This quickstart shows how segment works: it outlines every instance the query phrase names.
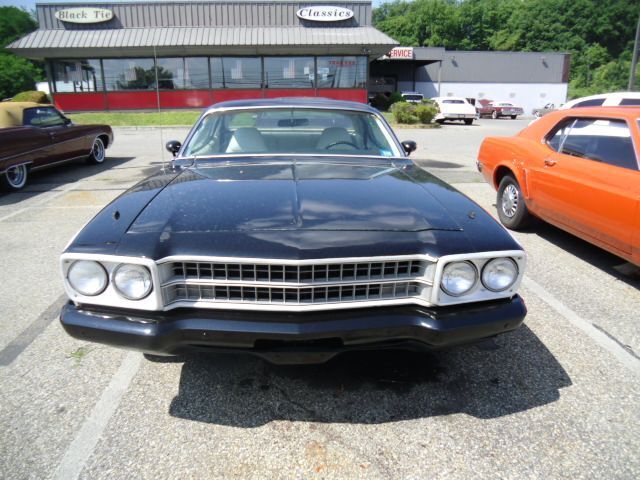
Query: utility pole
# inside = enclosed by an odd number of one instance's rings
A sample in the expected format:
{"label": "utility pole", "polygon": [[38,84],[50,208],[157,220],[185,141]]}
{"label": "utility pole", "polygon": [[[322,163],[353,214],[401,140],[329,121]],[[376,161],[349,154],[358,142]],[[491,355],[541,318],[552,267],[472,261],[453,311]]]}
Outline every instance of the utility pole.
{"label": "utility pole", "polygon": [[635,86],[636,69],[638,60],[638,52],[640,45],[640,15],[638,21],[635,38],[633,55],[632,57],[631,68],[628,86],[628,91],[634,91]]}

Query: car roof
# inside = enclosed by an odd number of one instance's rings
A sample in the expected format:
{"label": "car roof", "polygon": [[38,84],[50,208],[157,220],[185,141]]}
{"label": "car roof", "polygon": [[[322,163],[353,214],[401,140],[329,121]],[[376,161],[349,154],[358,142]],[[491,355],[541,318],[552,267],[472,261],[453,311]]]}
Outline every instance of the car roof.
{"label": "car roof", "polygon": [[329,99],[320,97],[282,97],[270,99],[249,99],[220,102],[209,107],[206,111],[224,109],[247,108],[255,107],[260,108],[272,107],[276,108],[291,107],[301,108],[305,107],[312,108],[326,108],[340,110],[353,110],[371,113],[379,113],[376,109],[364,103]]}
{"label": "car roof", "polygon": [[627,98],[640,99],[640,92],[612,92],[610,93],[599,94],[577,98],[569,101],[564,104],[568,108],[580,102],[584,101],[600,99],[607,99]]}
{"label": "car roof", "polygon": [[466,97],[450,96],[446,96],[448,97],[435,97],[431,99],[437,101],[450,100],[464,100],[466,103]]}
{"label": "car roof", "polygon": [[534,136],[543,135],[547,133],[553,125],[555,125],[565,118],[576,117],[613,117],[624,118],[633,123],[640,117],[640,107],[636,106],[610,106],[608,107],[583,107],[561,110],[555,110],[534,121],[527,127],[517,134],[518,135],[523,132],[527,132],[525,136],[533,135]]}
{"label": "car roof", "polygon": [[21,126],[23,121],[23,112],[25,109],[37,107],[50,107],[50,104],[41,104],[33,102],[14,102],[8,101],[6,102],[0,102],[0,128],[8,128],[10,127]]}
{"label": "car roof", "polygon": [[548,114],[552,118],[564,116],[614,116],[621,116],[631,118],[637,118],[640,114],[640,106],[597,106],[593,107],[584,107],[564,109],[562,110],[557,110]]}

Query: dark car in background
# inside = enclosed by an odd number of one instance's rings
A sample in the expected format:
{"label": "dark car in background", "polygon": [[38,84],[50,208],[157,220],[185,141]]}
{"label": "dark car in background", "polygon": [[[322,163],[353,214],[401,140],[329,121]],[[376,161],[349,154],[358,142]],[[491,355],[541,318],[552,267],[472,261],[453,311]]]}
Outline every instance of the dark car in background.
{"label": "dark car in background", "polygon": [[399,142],[379,111],[358,103],[313,99],[275,99],[227,102],[215,105],[204,112],[183,143],[171,141],[166,146],[175,156],[172,168],[158,173],[116,198],[75,236],[61,256],[62,277],[70,302],[62,309],[61,322],[66,331],[76,338],[159,354],[177,354],[189,351],[248,352],[278,363],[320,363],[345,350],[396,348],[439,348],[478,341],[518,328],[527,311],[517,291],[525,268],[525,253],[511,235],[477,204],[447,184],[413,164],[407,155],[417,147],[413,141]]}
{"label": "dark car in background", "polygon": [[5,190],[14,191],[23,188],[27,182],[29,172],[72,160],[86,158],[90,163],[99,164],[105,161],[105,149],[113,143],[113,130],[107,125],[75,125],[63,114],[52,105],[40,104],[28,102],[1,102],[0,107],[0,183]]}
{"label": "dark car in background", "polygon": [[510,102],[497,102],[481,99],[476,106],[479,117],[483,117],[488,116],[494,119],[504,117],[508,117],[515,120],[520,115],[524,114],[523,108],[516,106]]}

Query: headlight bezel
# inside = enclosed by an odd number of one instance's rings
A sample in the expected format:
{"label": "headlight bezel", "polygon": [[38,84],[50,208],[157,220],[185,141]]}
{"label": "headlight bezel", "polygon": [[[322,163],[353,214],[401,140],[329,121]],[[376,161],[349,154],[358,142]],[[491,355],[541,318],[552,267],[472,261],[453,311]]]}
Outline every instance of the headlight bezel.
{"label": "headlight bezel", "polygon": [[[511,250],[494,250],[479,252],[460,253],[438,256],[430,301],[433,306],[450,306],[509,298],[516,294],[522,282],[527,262],[526,254],[523,249],[515,249]],[[449,295],[441,286],[444,268],[449,264],[458,261],[468,261],[475,265],[479,273],[478,280],[473,288],[466,294],[459,296]],[[486,288],[482,282],[480,276],[484,265],[493,259],[509,257],[518,266],[518,275],[516,281],[506,290],[494,292]]]}
{"label": "headlight bezel", "polygon": [[[128,263],[118,263],[113,269],[110,276],[110,282],[116,293],[126,300],[135,301],[135,302],[143,300],[151,294],[154,288],[153,276],[151,271],[146,266],[138,264]],[[149,282],[149,286],[146,289],[143,295],[138,297],[127,295],[119,285],[116,279],[119,272],[123,267],[129,267],[138,268],[146,273]]]}
{"label": "headlight bezel", "polygon": [[[102,294],[109,287],[109,275],[105,267],[99,261],[84,259],[77,259],[70,264],[66,274],[66,281],[72,289],[80,295],[88,297],[96,297]],[[70,277],[75,267],[82,263],[93,264],[98,266],[103,276],[103,280],[101,288],[95,291],[95,293],[89,293],[80,289],[74,283]]]}
{"label": "headlight bezel", "polygon": [[[447,263],[443,266],[439,286],[445,294],[451,297],[458,298],[462,297],[470,293],[477,286],[479,279],[479,274],[477,266],[473,262],[469,260],[455,260]],[[468,265],[472,270],[474,274],[474,280],[469,287],[465,290],[459,293],[455,293],[446,288],[444,284],[445,277],[447,269],[454,266],[459,264],[464,265]]]}
{"label": "headlight bezel", "polygon": [[[480,275],[480,280],[484,288],[494,293],[499,293],[507,291],[517,282],[520,274],[519,269],[518,263],[514,259],[510,257],[497,257],[488,260],[483,266]],[[485,273],[491,264],[495,262],[499,262],[502,261],[507,261],[513,265],[515,273],[510,283],[505,287],[499,289],[493,288],[489,286],[487,281],[485,281]]]}
{"label": "headlight bezel", "polygon": [[[160,311],[164,309],[163,301],[160,287],[161,279],[157,264],[153,259],[145,257],[136,257],[96,253],[74,252],[65,252],[60,257],[61,276],[65,290],[69,299],[77,305],[91,305],[149,311]],[[140,265],[146,267],[151,274],[152,288],[151,293],[141,300],[130,300],[120,295],[116,290],[111,280],[111,274],[116,267],[122,263]],[[95,296],[86,296],[74,289],[70,284],[67,278],[67,274],[71,265],[77,260],[91,260],[99,263],[106,271],[109,277],[109,283],[103,292]]]}

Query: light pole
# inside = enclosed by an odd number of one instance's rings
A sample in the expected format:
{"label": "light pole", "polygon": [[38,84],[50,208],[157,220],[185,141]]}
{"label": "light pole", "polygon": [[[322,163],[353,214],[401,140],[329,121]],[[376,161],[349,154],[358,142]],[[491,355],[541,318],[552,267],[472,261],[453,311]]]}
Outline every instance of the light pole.
{"label": "light pole", "polygon": [[632,58],[630,76],[629,75],[628,91],[633,91],[635,87],[636,70],[638,59],[638,54],[640,39],[640,15],[638,21],[635,38],[634,45],[634,49]]}

